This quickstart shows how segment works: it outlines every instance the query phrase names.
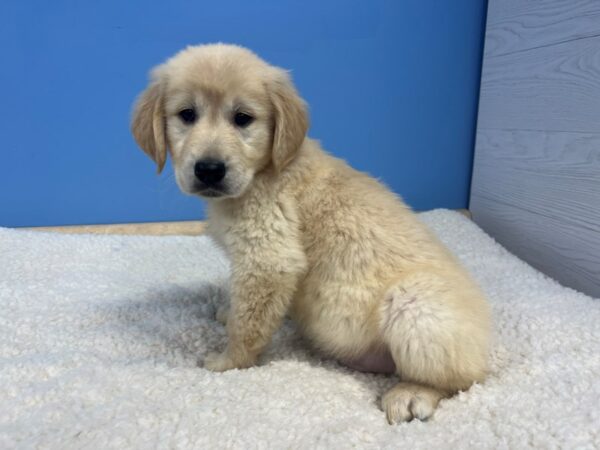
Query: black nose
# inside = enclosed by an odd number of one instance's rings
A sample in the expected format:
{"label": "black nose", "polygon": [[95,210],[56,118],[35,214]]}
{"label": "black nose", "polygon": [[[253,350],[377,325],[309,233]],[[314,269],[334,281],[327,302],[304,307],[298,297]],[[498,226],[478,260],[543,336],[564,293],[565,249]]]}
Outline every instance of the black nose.
{"label": "black nose", "polygon": [[199,180],[206,185],[213,185],[221,181],[225,177],[226,171],[225,164],[221,161],[210,159],[204,159],[196,162],[194,169],[194,173],[198,180]]}

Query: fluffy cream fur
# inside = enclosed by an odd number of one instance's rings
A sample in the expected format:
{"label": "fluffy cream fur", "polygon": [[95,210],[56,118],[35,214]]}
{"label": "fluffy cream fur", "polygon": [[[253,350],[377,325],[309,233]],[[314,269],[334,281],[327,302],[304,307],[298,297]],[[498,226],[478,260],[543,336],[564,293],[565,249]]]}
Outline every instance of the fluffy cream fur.
{"label": "fluffy cream fur", "polygon": [[[169,151],[173,160],[177,181],[183,192],[204,196],[204,192],[194,187],[194,162],[208,156],[224,160],[228,169],[222,193],[209,197],[209,232],[225,249],[232,261],[231,309],[219,315],[226,322],[229,340],[226,350],[206,358],[205,367],[217,371],[253,366],[287,313],[292,316],[306,337],[323,353],[346,362],[363,364],[368,355],[390,356],[401,382],[383,396],[382,406],[390,423],[431,416],[440,399],[485,378],[490,322],[488,304],[468,274],[400,199],[377,181],[324,152],[317,142],[306,137],[309,115],[285,71],[269,65],[247,50],[234,46],[219,44],[188,48],[154,70],[150,85],[137,102],[131,128],[140,146],[162,169]],[[250,125],[241,129],[232,122],[232,115],[241,110],[255,118]],[[180,110],[192,107],[199,113],[194,124],[186,124],[177,116]]]}

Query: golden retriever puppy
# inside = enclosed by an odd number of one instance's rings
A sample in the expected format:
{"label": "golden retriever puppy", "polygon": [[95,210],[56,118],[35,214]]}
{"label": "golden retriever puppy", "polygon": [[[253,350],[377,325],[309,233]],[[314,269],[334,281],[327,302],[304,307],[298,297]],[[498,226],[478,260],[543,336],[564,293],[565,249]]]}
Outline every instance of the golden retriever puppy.
{"label": "golden retriever puppy", "polygon": [[187,48],[153,70],[149,86],[141,95],[133,111],[132,132],[138,144],[156,163],[160,173],[170,153],[177,181],[182,191],[208,200],[208,231],[232,258],[231,305],[227,317],[228,345],[223,352],[208,355],[204,367],[216,371],[251,367],[288,314],[319,351],[362,371],[397,373],[401,381],[382,397],[382,407],[390,423],[430,417],[440,400],[485,378],[490,322],[488,304],[468,274],[398,197],[374,179],[324,152],[317,142],[306,136],[309,121],[306,107],[284,70],[270,65],[245,48],[220,44]]}

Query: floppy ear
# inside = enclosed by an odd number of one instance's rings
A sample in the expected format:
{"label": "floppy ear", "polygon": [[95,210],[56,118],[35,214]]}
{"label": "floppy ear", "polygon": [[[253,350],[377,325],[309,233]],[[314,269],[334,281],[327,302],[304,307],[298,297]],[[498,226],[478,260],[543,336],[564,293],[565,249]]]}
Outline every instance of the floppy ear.
{"label": "floppy ear", "polygon": [[166,124],[165,120],[162,83],[158,80],[154,80],[148,87],[139,97],[136,102],[132,116],[131,129],[133,135],[137,143],[150,158],[152,158],[157,165],[157,172],[161,173],[166,161],[167,153],[167,146],[165,132],[165,128]]}
{"label": "floppy ear", "polygon": [[268,87],[274,110],[274,130],[272,156],[273,163],[277,171],[281,171],[295,156],[305,137],[309,124],[308,114],[306,104],[299,96],[286,72],[277,68],[273,78]]}

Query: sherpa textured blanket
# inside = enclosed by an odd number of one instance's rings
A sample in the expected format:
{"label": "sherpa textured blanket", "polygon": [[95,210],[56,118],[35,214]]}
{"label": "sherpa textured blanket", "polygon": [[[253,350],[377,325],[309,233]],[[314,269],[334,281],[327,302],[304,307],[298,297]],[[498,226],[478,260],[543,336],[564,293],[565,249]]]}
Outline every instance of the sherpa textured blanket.
{"label": "sherpa textured blanket", "polygon": [[393,448],[600,448],[600,301],[567,289],[511,255],[466,218],[454,212],[438,210],[420,216],[469,269],[486,292],[493,307],[495,327],[490,376],[484,383],[441,403],[433,418],[390,427],[378,405],[381,394],[396,382],[394,377],[358,373],[313,354],[289,322],[278,332],[257,367],[214,374],[202,368],[203,356],[209,351],[221,348],[226,341],[224,327],[214,319],[216,306],[227,297],[227,262],[207,237],[166,237],[69,235],[0,229],[0,448],[100,449],[191,448]]}

